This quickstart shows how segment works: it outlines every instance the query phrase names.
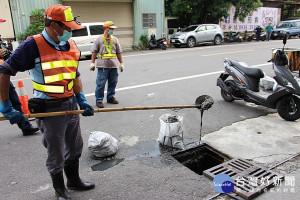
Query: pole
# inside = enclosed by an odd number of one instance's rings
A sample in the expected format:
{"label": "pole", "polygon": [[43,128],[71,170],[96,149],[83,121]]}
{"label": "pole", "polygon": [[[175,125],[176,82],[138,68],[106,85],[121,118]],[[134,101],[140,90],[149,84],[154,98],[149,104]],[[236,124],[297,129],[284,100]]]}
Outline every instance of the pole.
{"label": "pole", "polygon": [[[163,109],[175,109],[194,108],[199,108],[199,105],[176,105],[174,106],[156,106],[136,107],[128,107],[114,108],[110,108],[94,109],[94,113],[103,112],[109,112],[122,111],[141,110]],[[47,113],[43,113],[27,114],[22,115],[26,118],[35,118],[50,117],[57,116],[70,115],[81,114],[85,111],[83,110],[74,110],[70,111],[52,112]],[[3,121],[8,119],[4,117],[0,117],[0,121]]]}

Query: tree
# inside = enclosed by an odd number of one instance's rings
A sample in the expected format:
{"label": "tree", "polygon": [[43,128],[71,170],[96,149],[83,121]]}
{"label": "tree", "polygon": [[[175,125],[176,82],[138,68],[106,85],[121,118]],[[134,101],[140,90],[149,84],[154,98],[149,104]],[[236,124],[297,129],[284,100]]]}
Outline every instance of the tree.
{"label": "tree", "polygon": [[30,26],[26,29],[24,33],[19,33],[17,37],[19,41],[21,41],[25,40],[28,36],[32,36],[41,32],[44,28],[44,17],[45,9],[36,9],[31,12],[31,21]]}
{"label": "tree", "polygon": [[223,19],[223,17],[227,17],[229,9],[233,5],[236,7],[235,18],[239,18],[240,20],[244,20],[246,16],[250,14],[259,7],[262,6],[260,0],[192,0],[194,1],[188,0],[165,0],[165,4],[166,14],[178,18],[179,22],[183,23],[187,25],[201,23],[217,23]]}
{"label": "tree", "polygon": [[[296,19],[300,18],[300,7],[299,5],[285,4],[284,4],[282,8],[282,17],[281,17],[283,20]],[[286,1],[292,2],[295,0],[288,0]]]}

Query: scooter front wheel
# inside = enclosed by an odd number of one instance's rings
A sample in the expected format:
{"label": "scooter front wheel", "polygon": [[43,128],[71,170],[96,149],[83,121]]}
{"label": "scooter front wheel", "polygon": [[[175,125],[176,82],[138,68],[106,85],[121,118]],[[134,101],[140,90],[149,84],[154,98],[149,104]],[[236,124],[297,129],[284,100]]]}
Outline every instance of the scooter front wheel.
{"label": "scooter front wheel", "polygon": [[162,46],[161,44],[161,49],[166,50],[167,48],[167,47],[164,43]]}
{"label": "scooter front wheel", "polygon": [[282,98],[278,101],[276,106],[278,114],[284,119],[288,121],[294,121],[300,118],[300,100],[297,96],[291,95],[290,95]]}
{"label": "scooter front wheel", "polygon": [[[221,89],[221,95],[224,100],[228,102],[231,102],[235,100],[233,96],[229,94],[223,89]],[[227,80],[224,82],[226,85],[226,86],[232,89],[234,86],[235,88],[233,80]]]}

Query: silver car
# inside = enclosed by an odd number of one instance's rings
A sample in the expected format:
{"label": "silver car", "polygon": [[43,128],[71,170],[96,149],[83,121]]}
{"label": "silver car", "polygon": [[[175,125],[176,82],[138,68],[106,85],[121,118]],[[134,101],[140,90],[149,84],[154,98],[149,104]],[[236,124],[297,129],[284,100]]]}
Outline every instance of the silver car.
{"label": "silver car", "polygon": [[188,47],[193,47],[196,45],[201,43],[212,42],[217,45],[221,44],[224,38],[224,34],[222,30],[219,25],[215,24],[200,24],[196,25],[192,25],[185,28],[181,31],[174,34],[170,37],[170,43],[174,45],[175,47],[179,47],[182,45],[188,45]]}

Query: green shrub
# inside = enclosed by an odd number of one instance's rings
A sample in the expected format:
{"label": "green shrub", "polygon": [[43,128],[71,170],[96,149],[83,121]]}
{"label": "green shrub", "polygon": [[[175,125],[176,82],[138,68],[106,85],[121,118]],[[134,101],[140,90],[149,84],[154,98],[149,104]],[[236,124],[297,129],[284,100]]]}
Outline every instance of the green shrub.
{"label": "green shrub", "polygon": [[141,49],[146,49],[149,45],[149,40],[148,35],[141,35],[140,37],[140,41],[139,45]]}
{"label": "green shrub", "polygon": [[42,31],[44,28],[44,17],[45,9],[36,9],[31,12],[31,21],[30,26],[26,29],[24,33],[20,33],[17,35],[17,39],[20,41],[21,41],[25,40],[28,36],[32,36],[42,32]]}

